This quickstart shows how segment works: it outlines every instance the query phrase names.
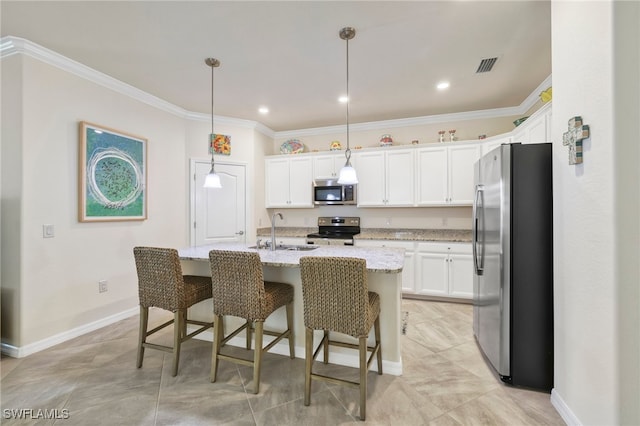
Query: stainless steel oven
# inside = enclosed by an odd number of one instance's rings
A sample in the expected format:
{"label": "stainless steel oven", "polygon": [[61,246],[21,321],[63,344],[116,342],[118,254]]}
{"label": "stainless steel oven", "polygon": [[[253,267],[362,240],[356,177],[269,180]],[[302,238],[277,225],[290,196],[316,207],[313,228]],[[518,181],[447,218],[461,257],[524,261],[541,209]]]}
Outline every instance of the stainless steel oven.
{"label": "stainless steel oven", "polygon": [[355,205],[357,202],[357,185],[353,184],[340,184],[334,179],[319,179],[314,181],[313,186],[313,195],[314,205]]}
{"label": "stainless steel oven", "polygon": [[308,234],[306,240],[307,244],[328,245],[354,245],[354,236],[360,233],[360,217],[337,217],[318,217],[318,232],[314,233]]}

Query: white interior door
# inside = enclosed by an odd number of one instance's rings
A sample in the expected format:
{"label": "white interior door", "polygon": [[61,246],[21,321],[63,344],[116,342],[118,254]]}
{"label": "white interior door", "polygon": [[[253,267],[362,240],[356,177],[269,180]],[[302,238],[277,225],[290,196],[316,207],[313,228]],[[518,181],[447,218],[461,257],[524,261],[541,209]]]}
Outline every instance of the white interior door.
{"label": "white interior door", "polygon": [[222,187],[217,189],[203,188],[205,177],[209,173],[211,165],[209,161],[192,160],[191,164],[192,186],[191,190],[192,208],[191,217],[192,221],[191,244],[196,246],[209,244],[217,242],[245,242],[246,234],[246,166],[241,164],[224,164],[216,163],[216,173],[220,176]]}

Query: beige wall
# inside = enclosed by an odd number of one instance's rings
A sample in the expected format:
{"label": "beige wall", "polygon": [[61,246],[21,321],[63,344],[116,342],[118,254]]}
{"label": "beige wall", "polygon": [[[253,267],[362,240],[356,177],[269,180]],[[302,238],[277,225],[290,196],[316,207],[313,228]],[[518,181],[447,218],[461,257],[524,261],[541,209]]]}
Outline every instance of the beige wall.
{"label": "beige wall", "polygon": [[[639,6],[637,2],[576,2],[554,1],[552,5],[553,74],[554,78],[553,130],[555,301],[555,385],[553,399],[572,423],[589,425],[640,424],[638,408],[640,400],[639,302],[638,291],[640,279],[638,268],[640,258],[638,225],[640,190],[638,163],[639,72],[640,40],[638,36]],[[560,143],[569,119],[579,114],[590,127],[591,136],[584,146],[584,164],[568,165],[567,148]]]}
{"label": "beige wall", "polygon": [[[445,140],[449,141],[448,129],[456,129],[456,140],[477,140],[478,136],[483,134],[489,137],[509,132],[515,129],[513,121],[521,116],[506,116],[508,117],[487,118],[468,120],[445,121],[439,123],[401,126],[397,127],[402,120],[390,122],[389,127],[385,127],[383,123],[373,123],[351,124],[350,129],[350,148],[354,149],[359,146],[363,148],[378,147],[380,138],[383,134],[389,134],[393,137],[394,145],[410,145],[413,140],[418,140],[420,144],[438,143],[438,131],[443,130],[447,131]],[[283,142],[292,137],[300,140],[305,146],[305,152],[312,151],[328,151],[332,141],[336,140],[341,142],[343,149],[346,149],[346,125],[327,129],[320,129],[317,135],[306,134],[306,131],[300,131],[300,136],[295,135],[299,132],[282,132],[284,136],[277,134],[274,140],[271,154],[280,154],[280,147]]]}
{"label": "beige wall", "polygon": [[[131,249],[137,245],[180,247],[189,245],[189,157],[208,158],[207,141],[211,124],[167,112],[25,55],[16,54],[2,60],[2,143],[3,159],[2,204],[3,231],[2,238],[2,344],[17,348],[38,348],[41,342],[127,312],[134,312],[138,304],[137,281]],[[79,121],[87,121],[144,137],[148,139],[148,219],[144,221],[92,223],[81,223],[77,220]],[[231,160],[251,164],[255,162],[253,130],[225,123],[215,130],[232,136],[233,148]],[[42,224],[54,224],[56,237],[43,239]],[[108,280],[108,293],[98,293],[98,280]]]}
{"label": "beige wall", "polygon": [[1,175],[1,198],[0,222],[2,262],[0,266],[1,278],[1,327],[2,339],[12,343],[19,342],[22,334],[19,321],[11,320],[21,315],[21,292],[20,283],[21,279],[20,256],[22,249],[21,239],[22,189],[23,182],[22,175],[22,123],[22,112],[23,108],[22,95],[22,57],[17,55],[2,61],[2,73],[1,77],[2,103],[0,128]]}

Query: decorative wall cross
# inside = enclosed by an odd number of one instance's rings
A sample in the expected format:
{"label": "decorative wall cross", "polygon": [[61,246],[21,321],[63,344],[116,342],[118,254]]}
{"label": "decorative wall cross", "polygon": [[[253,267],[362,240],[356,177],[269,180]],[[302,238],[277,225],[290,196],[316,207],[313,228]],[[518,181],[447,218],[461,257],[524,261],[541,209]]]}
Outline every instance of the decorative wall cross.
{"label": "decorative wall cross", "polygon": [[572,117],[568,122],[568,132],[563,134],[563,145],[568,146],[569,148],[569,164],[572,165],[583,163],[583,140],[589,138],[590,134],[588,125],[584,125],[581,116]]}

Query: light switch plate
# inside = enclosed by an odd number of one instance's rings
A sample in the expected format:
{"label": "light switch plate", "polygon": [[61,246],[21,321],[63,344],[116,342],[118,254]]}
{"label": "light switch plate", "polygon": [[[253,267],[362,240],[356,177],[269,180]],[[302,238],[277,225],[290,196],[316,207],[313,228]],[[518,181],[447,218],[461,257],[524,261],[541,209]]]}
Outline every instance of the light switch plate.
{"label": "light switch plate", "polygon": [[44,224],[43,227],[43,238],[52,238],[55,236],[54,229],[54,225],[50,224]]}

